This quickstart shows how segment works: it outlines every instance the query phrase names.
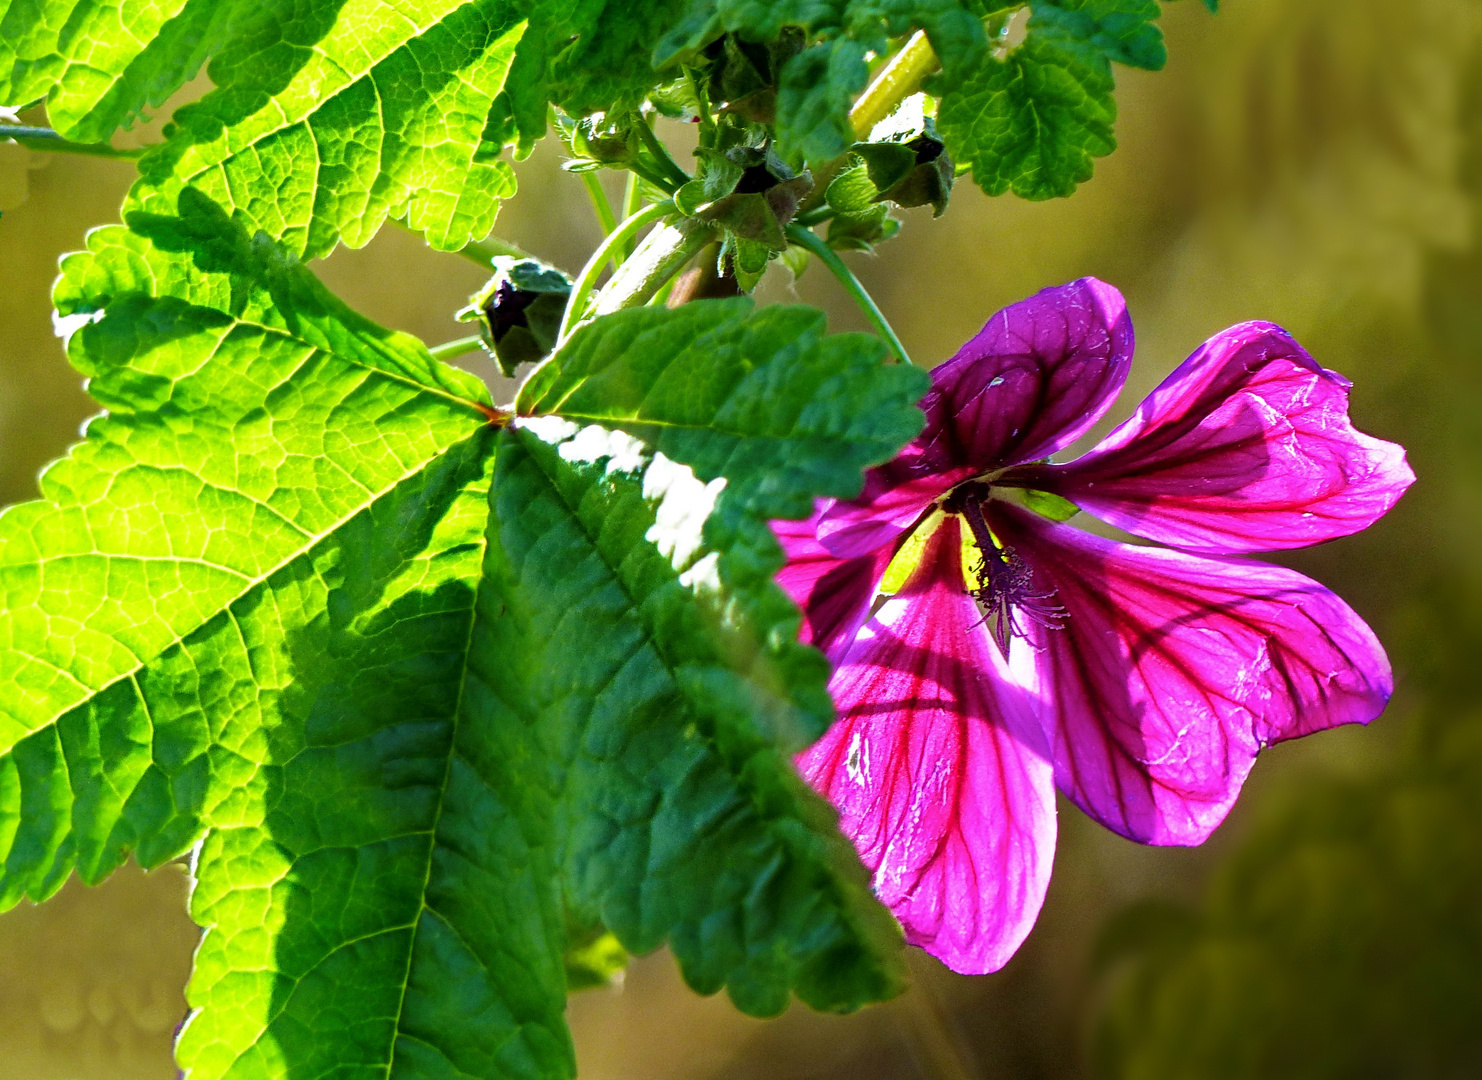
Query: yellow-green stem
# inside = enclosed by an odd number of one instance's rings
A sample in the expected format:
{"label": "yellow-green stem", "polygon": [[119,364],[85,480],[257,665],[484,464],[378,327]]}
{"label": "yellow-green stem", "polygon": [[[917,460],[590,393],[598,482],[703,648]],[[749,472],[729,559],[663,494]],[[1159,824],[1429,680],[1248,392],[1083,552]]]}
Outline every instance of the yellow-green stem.
{"label": "yellow-green stem", "polygon": [[850,121],[857,142],[866,140],[876,124],[887,117],[907,98],[919,91],[924,80],[939,68],[939,61],[924,32],[917,31],[879,73],[851,109]]}

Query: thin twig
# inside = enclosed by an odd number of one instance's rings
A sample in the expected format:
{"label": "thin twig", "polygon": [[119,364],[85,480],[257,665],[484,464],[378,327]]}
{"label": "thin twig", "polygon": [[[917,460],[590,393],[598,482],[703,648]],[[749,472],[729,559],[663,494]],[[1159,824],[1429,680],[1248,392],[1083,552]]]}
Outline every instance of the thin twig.
{"label": "thin twig", "polygon": [[617,226],[618,222],[605,191],[602,187],[596,170],[587,170],[579,174],[587,190],[605,236],[612,233]]}

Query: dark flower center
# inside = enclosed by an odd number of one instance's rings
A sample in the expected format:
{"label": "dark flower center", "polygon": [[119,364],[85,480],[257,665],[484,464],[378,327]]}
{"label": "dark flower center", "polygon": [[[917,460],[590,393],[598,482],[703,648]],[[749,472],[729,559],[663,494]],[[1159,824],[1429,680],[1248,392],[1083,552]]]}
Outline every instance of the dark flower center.
{"label": "dark flower center", "polygon": [[1031,568],[1009,547],[999,546],[986,522],[982,508],[991,495],[990,485],[980,482],[970,482],[955,489],[943,503],[943,511],[960,515],[967,523],[979,556],[977,565],[971,568],[977,583],[969,590],[984,613],[983,621],[1006,658],[1012,633],[1024,633],[1022,625],[1016,626],[1016,615],[1042,626],[1057,629],[1064,625],[1067,615],[1064,608],[1055,602],[1055,591],[1036,589]]}

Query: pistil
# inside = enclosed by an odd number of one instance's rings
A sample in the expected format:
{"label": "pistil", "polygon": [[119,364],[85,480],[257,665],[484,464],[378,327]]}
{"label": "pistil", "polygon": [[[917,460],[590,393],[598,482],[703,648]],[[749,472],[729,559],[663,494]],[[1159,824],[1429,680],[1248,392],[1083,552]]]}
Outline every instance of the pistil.
{"label": "pistil", "polygon": [[1021,613],[1035,623],[1054,629],[1063,626],[1066,616],[1065,609],[1055,602],[1055,592],[1035,590],[1032,569],[1009,548],[999,546],[988,526],[982,508],[992,490],[987,484],[975,482],[963,485],[954,491],[943,504],[944,511],[958,514],[966,521],[979,553],[979,563],[972,569],[978,583],[970,591],[984,612],[983,621],[1003,654],[1007,656],[1011,638],[1016,629],[1022,635],[1024,630],[1015,626],[1015,613]]}

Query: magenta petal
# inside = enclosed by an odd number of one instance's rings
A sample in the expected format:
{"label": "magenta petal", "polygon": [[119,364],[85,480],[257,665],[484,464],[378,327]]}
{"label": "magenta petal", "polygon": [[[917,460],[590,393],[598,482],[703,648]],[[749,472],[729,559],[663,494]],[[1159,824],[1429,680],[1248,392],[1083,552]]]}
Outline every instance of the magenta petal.
{"label": "magenta petal", "polygon": [[817,646],[835,663],[843,655],[865,621],[878,585],[902,538],[899,530],[885,539],[884,545],[853,559],[837,559],[814,538],[819,514],[803,521],[775,520],[770,523],[787,557],[787,564],[776,574],[776,581],[802,609],[803,619],[799,637],[805,643]]}
{"label": "magenta petal", "polygon": [[1038,590],[1052,590],[1065,615],[1062,627],[1026,626],[1039,655],[1046,723],[1059,788],[1098,821],[1129,838],[1155,844],[1201,843],[1227,814],[1260,748],[1346,722],[1368,722],[1382,711],[1393,689],[1386,653],[1366,624],[1336,594],[1294,571],[1249,560],[1201,557],[1171,550],[1115,543],[998,502],[990,504],[992,529],[1031,567]]}
{"label": "magenta petal", "polygon": [[1046,289],[997,313],[954,357],[932,371],[933,387],[921,404],[929,420],[919,440],[925,455],[944,467],[964,465],[983,471],[1049,456],[1087,431],[1110,407],[1125,381],[1134,348],[1133,330],[1122,295],[1114,288],[1094,278],[1084,278],[1066,285]]}
{"label": "magenta petal", "polygon": [[1309,545],[1362,530],[1388,511],[1414,479],[1401,447],[1357,432],[1348,420],[1348,380],[1319,366],[1284,330],[1272,324],[1252,322],[1231,327],[1210,339],[1174,372],[1102,444],[1075,462],[1040,470],[1045,486],[1108,522],[1134,533],[1192,551],[1223,553],[1285,549]]}
{"label": "magenta petal", "polygon": [[1016,688],[980,626],[980,616],[962,584],[957,519],[950,517],[930,540],[922,564],[901,592],[883,606],[839,667],[830,685],[841,717],[821,740],[798,758],[802,773],[841,810],[841,826],[873,873],[876,893],[900,920],[907,938],[959,972],[982,973],[1002,968],[1031,929],[1043,901],[1051,870],[1056,830],[1052,771],[1032,703]]}
{"label": "magenta petal", "polygon": [[1122,296],[1116,289],[1092,277],[1044,290],[997,313],[954,357],[932,370],[933,385],[920,404],[928,419],[922,434],[890,462],[869,471],[861,497],[836,504],[821,520],[817,536],[838,556],[850,557],[875,544],[874,532],[881,524],[904,529],[938,496],[962,480],[993,470],[1049,456],[1087,431],[1108,410],[1125,381],[1134,346],[1132,327]]}

